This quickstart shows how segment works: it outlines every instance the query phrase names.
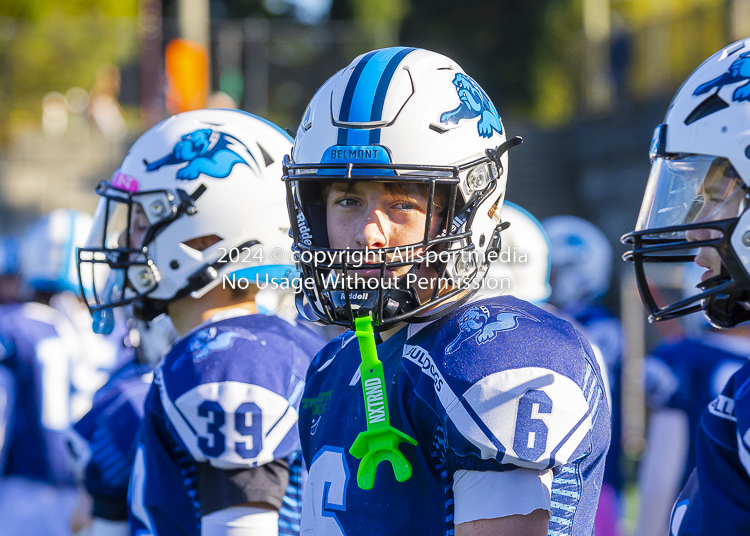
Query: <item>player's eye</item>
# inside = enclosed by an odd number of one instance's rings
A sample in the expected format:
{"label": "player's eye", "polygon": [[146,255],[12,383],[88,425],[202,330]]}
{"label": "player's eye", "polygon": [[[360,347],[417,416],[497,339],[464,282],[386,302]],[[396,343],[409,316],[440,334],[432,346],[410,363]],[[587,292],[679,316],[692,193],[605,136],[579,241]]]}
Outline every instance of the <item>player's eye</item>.
{"label": "player's eye", "polygon": [[338,200],[334,203],[340,206],[349,207],[357,206],[359,202],[355,199],[351,198],[342,198]]}
{"label": "player's eye", "polygon": [[393,204],[392,207],[398,210],[409,211],[417,210],[421,210],[421,208],[416,202],[405,200],[401,200],[403,201],[398,201]]}

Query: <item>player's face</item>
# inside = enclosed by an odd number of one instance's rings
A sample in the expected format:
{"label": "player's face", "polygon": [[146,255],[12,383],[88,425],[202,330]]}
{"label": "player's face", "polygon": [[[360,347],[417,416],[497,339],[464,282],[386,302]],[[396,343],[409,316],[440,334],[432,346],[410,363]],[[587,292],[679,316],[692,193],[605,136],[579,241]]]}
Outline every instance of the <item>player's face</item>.
{"label": "player's face", "polygon": [[[697,222],[704,221],[716,221],[735,217],[741,212],[744,201],[744,192],[739,186],[741,182],[732,169],[725,166],[721,166],[709,173],[706,178],[694,203],[696,213],[692,220]],[[708,270],[701,276],[703,281],[709,278],[720,274],[722,265],[720,255],[714,247],[700,247],[695,259],[695,263]],[[719,230],[703,229],[688,230],[685,237],[690,241],[696,241],[720,238],[722,234]]]}
{"label": "player's face", "polygon": [[[330,188],[326,197],[327,225],[330,247],[337,249],[352,249],[356,250],[386,248],[415,244],[423,242],[428,204],[428,194],[413,183],[399,183],[397,188],[384,182],[362,182],[350,183],[334,183]],[[411,266],[402,266],[388,271],[385,277],[398,277],[407,273]],[[440,217],[434,217],[430,231],[432,237],[438,234],[440,226]],[[364,277],[372,277],[379,273],[377,269],[368,270],[357,270]]]}
{"label": "player's face", "polygon": [[121,247],[125,247],[133,249],[142,248],[145,235],[150,225],[141,203],[133,203],[132,215],[130,221],[130,235],[128,244],[125,243],[127,239],[125,231],[121,234],[118,240],[118,245]]}

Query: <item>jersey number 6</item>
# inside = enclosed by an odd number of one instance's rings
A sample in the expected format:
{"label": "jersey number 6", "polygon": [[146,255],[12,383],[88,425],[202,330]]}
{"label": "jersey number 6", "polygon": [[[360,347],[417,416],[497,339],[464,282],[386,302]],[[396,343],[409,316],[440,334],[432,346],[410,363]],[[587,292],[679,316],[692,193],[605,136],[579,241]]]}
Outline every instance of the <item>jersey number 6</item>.
{"label": "jersey number 6", "polygon": [[549,414],[552,410],[552,400],[545,392],[538,390],[529,390],[519,400],[513,443],[513,449],[520,458],[529,461],[536,461],[546,450],[547,442],[548,426],[537,416],[542,413]]}

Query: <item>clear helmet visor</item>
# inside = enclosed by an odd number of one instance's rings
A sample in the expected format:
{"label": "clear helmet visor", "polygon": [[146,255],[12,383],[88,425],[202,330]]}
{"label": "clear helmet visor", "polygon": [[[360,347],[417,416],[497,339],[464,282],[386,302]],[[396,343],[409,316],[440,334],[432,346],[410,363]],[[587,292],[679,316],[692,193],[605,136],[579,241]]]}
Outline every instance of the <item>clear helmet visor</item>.
{"label": "clear helmet visor", "polygon": [[[636,231],[658,230],[663,228],[705,222],[724,220],[738,217],[745,210],[746,200],[742,180],[727,159],[701,155],[690,155],[676,158],[657,157],[653,162],[636,227]],[[685,239],[685,230],[658,233],[659,237]]]}
{"label": "clear helmet visor", "polygon": [[[684,155],[680,156],[661,156],[654,159],[636,228],[641,238],[635,244],[636,273],[644,300],[655,319],[667,319],[681,316],[700,310],[707,297],[718,294],[731,285],[737,269],[732,258],[721,253],[732,237],[724,235],[746,209],[747,197],[745,184],[727,159],[703,155]],[[682,263],[682,268],[678,271],[674,263]],[[674,285],[680,278],[683,284]]]}
{"label": "clear helmet visor", "polygon": [[117,189],[108,189],[107,196],[100,199],[95,212],[91,233],[86,244],[86,248],[98,248],[115,249],[119,247],[120,238],[128,227],[128,213],[130,209],[130,199],[124,194],[120,197]]}
{"label": "clear helmet visor", "polygon": [[82,279],[89,278],[95,282],[91,291],[86,292],[84,297],[94,317],[94,326],[98,333],[107,333],[113,318],[105,309],[125,304],[137,296],[127,278],[128,269],[134,265],[147,265],[148,256],[144,248],[155,225],[168,218],[176,211],[174,200],[166,191],[156,191],[133,193],[113,187],[107,183],[101,183],[96,191],[101,197],[96,209],[91,232],[84,248],[79,249],[78,263]]}
{"label": "clear helmet visor", "polygon": [[91,232],[86,245],[87,248],[116,249],[140,249],[147,245],[146,240],[147,233],[150,227],[172,216],[177,209],[174,199],[168,192],[161,190],[132,194],[112,187],[100,186],[98,192],[101,197],[96,209]]}

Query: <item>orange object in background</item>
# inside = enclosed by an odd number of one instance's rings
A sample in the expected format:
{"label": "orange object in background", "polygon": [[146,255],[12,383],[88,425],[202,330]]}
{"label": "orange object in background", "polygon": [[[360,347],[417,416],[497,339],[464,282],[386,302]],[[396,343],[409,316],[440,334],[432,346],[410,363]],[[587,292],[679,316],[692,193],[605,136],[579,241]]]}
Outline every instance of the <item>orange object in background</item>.
{"label": "orange object in background", "polygon": [[208,96],[208,52],[203,46],[196,42],[184,39],[174,39],[168,43],[165,53],[165,65],[167,84],[166,106],[170,114],[174,114],[206,107]]}

